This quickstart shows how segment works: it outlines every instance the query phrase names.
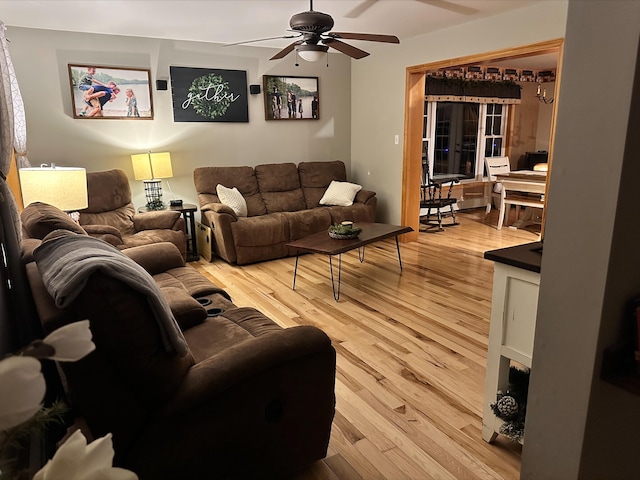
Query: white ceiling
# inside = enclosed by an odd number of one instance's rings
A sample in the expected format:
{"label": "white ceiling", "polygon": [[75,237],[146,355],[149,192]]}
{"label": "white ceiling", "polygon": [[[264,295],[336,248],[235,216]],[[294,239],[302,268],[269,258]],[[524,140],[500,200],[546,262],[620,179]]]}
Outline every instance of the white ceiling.
{"label": "white ceiling", "polygon": [[[15,26],[70,31],[209,42],[222,44],[289,35],[289,18],[294,14],[309,10],[310,0],[0,0],[0,18],[8,27]],[[473,21],[493,15],[532,5],[536,0],[313,0],[313,10],[330,14],[336,23],[332,31],[397,35],[400,40]],[[283,48],[293,40],[277,39],[251,44],[257,46]],[[365,50],[367,42],[348,40],[351,44]],[[531,68],[549,68],[545,66],[527,65]]]}

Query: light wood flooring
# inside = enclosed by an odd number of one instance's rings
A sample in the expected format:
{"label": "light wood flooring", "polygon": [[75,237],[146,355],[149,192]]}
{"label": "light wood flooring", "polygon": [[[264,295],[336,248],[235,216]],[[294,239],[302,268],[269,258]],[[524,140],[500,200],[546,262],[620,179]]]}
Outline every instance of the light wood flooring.
{"label": "light wood flooring", "polygon": [[190,263],[202,273],[230,293],[236,305],[255,307],[284,327],[315,324],[330,336],[337,351],[336,393],[337,397],[336,413],[327,457],[304,472],[295,480],[450,479],[517,479],[519,475],[521,447],[500,435],[494,444],[487,444],[481,438],[484,381],[491,302],[493,262],[483,259],[484,251],[539,240],[536,230],[496,229],[497,211],[485,217],[484,208],[458,214],[460,225],[435,233],[420,233],[418,242],[400,243],[404,270],[400,275],[394,240],[387,240],[367,246],[364,264],[359,262],[357,250],[343,255],[342,288],[339,303],[333,300],[326,256],[306,255],[300,257],[296,290],[291,290],[294,259],[288,258],[235,268],[222,261]]}

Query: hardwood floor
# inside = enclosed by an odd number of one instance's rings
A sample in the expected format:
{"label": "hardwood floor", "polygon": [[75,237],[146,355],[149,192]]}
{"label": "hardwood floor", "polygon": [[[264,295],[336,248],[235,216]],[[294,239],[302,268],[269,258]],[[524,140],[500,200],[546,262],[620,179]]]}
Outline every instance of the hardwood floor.
{"label": "hardwood floor", "polygon": [[367,246],[365,262],[360,264],[356,250],[343,255],[342,288],[340,302],[334,301],[329,277],[327,256],[306,254],[300,258],[296,290],[291,290],[294,260],[290,258],[241,267],[233,267],[222,261],[191,263],[203,274],[228,291],[237,305],[255,307],[284,327],[315,324],[330,336],[337,351],[336,393],[337,397],[336,413],[327,457],[299,476],[296,480],[447,479],[518,479],[521,447],[502,436],[492,445],[481,440],[484,379],[491,301],[493,262],[483,259],[484,251],[539,240],[537,232],[507,228],[497,231],[497,211],[485,218],[484,208],[459,214],[460,225],[435,233],[420,233],[418,242],[400,243],[404,270],[400,275],[394,240],[388,240]]}

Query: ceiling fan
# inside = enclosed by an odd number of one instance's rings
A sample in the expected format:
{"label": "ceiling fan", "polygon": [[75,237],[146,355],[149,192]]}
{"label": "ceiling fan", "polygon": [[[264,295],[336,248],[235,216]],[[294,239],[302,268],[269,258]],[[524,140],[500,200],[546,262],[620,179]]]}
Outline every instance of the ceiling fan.
{"label": "ceiling fan", "polygon": [[292,16],[289,23],[290,29],[295,34],[227,44],[227,46],[244,44],[282,38],[293,38],[297,39],[270,58],[271,61],[282,58],[295,50],[306,61],[316,61],[322,58],[330,47],[355,59],[359,59],[368,56],[368,52],[341,41],[342,39],[355,40],[360,40],[398,44],[399,40],[396,36],[390,35],[359,33],[337,32],[330,32],[334,25],[333,18],[328,14],[313,10],[313,0],[310,0],[310,7],[309,11],[299,13]]}

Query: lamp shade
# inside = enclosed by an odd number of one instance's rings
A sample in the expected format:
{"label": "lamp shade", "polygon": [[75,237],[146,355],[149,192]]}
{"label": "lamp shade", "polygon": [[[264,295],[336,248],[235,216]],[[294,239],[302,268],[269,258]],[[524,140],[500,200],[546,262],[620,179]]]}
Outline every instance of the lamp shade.
{"label": "lamp shade", "polygon": [[324,55],[328,50],[328,46],[324,45],[319,45],[315,44],[309,45],[303,45],[305,44],[297,46],[297,51],[301,58],[302,58],[306,61],[313,62],[318,61],[324,57]]}
{"label": "lamp shade", "polygon": [[137,180],[147,180],[161,178],[169,178],[173,177],[170,152],[153,153],[149,152],[147,153],[130,155],[131,157],[134,173],[134,178]]}
{"label": "lamp shade", "polygon": [[51,166],[53,167],[21,168],[19,172],[23,201],[25,206],[35,202],[42,202],[56,207],[64,211],[76,211],[88,207],[86,171],[84,168]]}
{"label": "lamp shade", "polygon": [[150,153],[151,165],[153,176],[153,178],[169,178],[173,177],[171,159],[170,152],[161,152],[159,153]]}
{"label": "lamp shade", "polygon": [[131,155],[132,164],[134,173],[134,178],[137,180],[147,180],[153,178],[149,156],[149,153],[144,153],[142,154],[135,154]]}

